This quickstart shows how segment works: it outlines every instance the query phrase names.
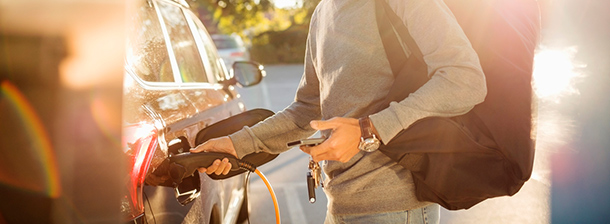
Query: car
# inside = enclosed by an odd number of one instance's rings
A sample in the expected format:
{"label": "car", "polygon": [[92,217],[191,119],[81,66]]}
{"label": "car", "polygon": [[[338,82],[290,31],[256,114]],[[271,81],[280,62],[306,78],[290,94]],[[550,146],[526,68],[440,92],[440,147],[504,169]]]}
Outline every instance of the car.
{"label": "car", "polygon": [[[211,179],[207,174],[196,172],[177,182],[170,178],[167,169],[169,158],[175,155],[187,153],[189,149],[202,143],[209,138],[201,135],[220,121],[229,119],[246,111],[235,86],[247,87],[259,83],[264,75],[263,67],[258,63],[249,61],[237,62],[229,69],[224,65],[210,36],[202,23],[184,0],[142,0],[136,7],[129,25],[126,49],[123,97],[123,132],[122,147],[129,165],[125,180],[126,192],[119,205],[126,222],[141,223],[239,223],[248,218],[247,188],[247,173],[220,180]],[[222,129],[235,130],[244,126],[240,123]]]}
{"label": "car", "polygon": [[228,35],[224,34],[213,34],[212,38],[218,50],[220,57],[224,60],[226,67],[230,68],[234,62],[241,61],[250,61],[250,55],[248,49],[240,36],[235,34]]}

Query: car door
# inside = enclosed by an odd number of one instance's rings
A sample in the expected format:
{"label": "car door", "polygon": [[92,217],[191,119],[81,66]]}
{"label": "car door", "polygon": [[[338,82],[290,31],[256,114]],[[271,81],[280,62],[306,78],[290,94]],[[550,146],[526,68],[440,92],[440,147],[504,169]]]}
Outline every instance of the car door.
{"label": "car door", "polygon": [[[227,79],[226,69],[222,65],[213,48],[206,48],[202,39],[205,28],[192,26],[195,23],[187,5],[169,0],[143,1],[133,19],[134,25],[128,29],[131,33],[127,43],[126,68],[124,95],[124,130],[125,153],[130,157],[131,165],[127,196],[122,208],[128,219],[140,218],[140,220],[158,221],[162,223],[188,222],[207,223],[215,216],[224,216],[228,208],[229,200],[235,196],[230,193],[234,188],[244,190],[243,179],[213,181],[206,176],[195,174],[193,182],[197,186],[173,186],[154,180],[153,172],[159,168],[177,146],[184,152],[195,145],[195,136],[199,131],[212,124],[244,110],[231,86],[218,83]],[[143,186],[144,177],[152,185]]]}

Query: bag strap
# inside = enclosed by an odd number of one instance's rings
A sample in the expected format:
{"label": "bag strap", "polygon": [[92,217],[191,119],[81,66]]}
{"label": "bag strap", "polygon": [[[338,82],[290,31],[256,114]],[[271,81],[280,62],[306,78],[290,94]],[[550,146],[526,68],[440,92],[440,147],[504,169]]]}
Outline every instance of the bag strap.
{"label": "bag strap", "polygon": [[408,51],[410,51],[413,57],[425,64],[422,53],[414,40],[410,34],[407,27],[402,20],[391,8],[385,0],[376,0],[376,19],[379,31],[387,57],[390,63],[394,75],[399,74],[409,56]]}
{"label": "bag strap", "polygon": [[423,55],[401,18],[394,12],[385,0],[375,0],[376,18],[379,32],[387,58],[391,66],[394,77],[394,81],[388,93],[384,103],[380,105],[379,112],[389,106],[391,102],[398,102],[403,100],[422,86],[429,80],[427,66],[423,58]]}

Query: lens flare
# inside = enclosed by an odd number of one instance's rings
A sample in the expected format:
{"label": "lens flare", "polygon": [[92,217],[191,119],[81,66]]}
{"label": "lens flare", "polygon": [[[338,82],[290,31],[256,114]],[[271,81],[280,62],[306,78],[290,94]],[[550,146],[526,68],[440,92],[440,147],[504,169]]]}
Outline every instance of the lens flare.
{"label": "lens flare", "polygon": [[534,62],[534,73],[533,75],[535,91],[538,98],[539,105],[537,109],[538,113],[537,126],[537,142],[538,148],[545,148],[551,151],[564,145],[570,142],[573,135],[573,129],[576,127],[573,121],[560,113],[558,108],[561,98],[580,93],[574,84],[584,76],[579,72],[585,65],[574,63],[574,56],[577,52],[577,47],[571,47],[560,49],[547,48],[542,46],[535,55]]}
{"label": "lens flare", "polygon": [[[570,152],[572,149],[568,146],[574,138],[577,125],[576,121],[568,116],[562,113],[561,106],[561,100],[567,96],[580,94],[575,84],[583,78],[582,70],[586,65],[576,63],[574,57],[577,52],[577,47],[557,48],[549,48],[542,46],[536,52],[533,77],[534,89],[538,99],[536,126],[536,158],[534,170],[531,178],[539,178],[542,183],[551,183],[551,155],[563,152]],[[554,175],[556,177],[566,176],[561,172]],[[560,162],[556,165],[562,166],[563,162]]]}
{"label": "lens flare", "polygon": [[575,80],[582,76],[578,70],[586,66],[574,63],[574,56],[577,51],[576,47],[571,47],[563,49],[549,49],[541,46],[534,59],[535,62],[533,75],[535,91],[539,99],[544,100],[550,100],[558,103],[560,98],[565,95],[574,94],[579,94],[578,90],[574,88]]}
{"label": "lens flare", "polygon": [[18,112],[24,127],[28,134],[29,139],[34,143],[32,148],[36,151],[35,154],[39,156],[39,160],[43,163],[44,170],[46,186],[45,190],[47,195],[53,198],[58,198],[61,193],[61,188],[58,168],[51,142],[43,124],[33,107],[30,104],[27,98],[20,92],[18,88],[8,81],[3,81],[0,86],[0,95],[4,96],[8,101]]}
{"label": "lens flare", "polygon": [[93,118],[100,130],[111,142],[115,143],[116,146],[120,146],[121,142],[121,137],[116,134],[121,132],[120,131],[121,128],[119,124],[121,119],[121,112],[115,108],[112,108],[114,98],[101,96],[99,94],[95,94],[91,100],[90,109]]}

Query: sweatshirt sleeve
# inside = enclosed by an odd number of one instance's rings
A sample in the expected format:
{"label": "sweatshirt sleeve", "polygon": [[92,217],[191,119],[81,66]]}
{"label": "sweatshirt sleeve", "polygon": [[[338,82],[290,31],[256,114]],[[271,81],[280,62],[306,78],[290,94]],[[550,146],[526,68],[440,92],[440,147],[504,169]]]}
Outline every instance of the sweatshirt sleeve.
{"label": "sweatshirt sleeve", "polygon": [[483,101],[487,92],[485,78],[477,55],[452,13],[442,0],[413,0],[409,1],[397,0],[386,0],[391,7],[407,26],[411,35],[423,54],[424,60],[428,66],[430,80],[416,91],[400,102],[392,102],[388,108],[370,116],[373,123],[378,132],[383,143],[387,143],[402,130],[407,128],[416,121],[423,118],[433,116],[440,116],[447,117],[465,114],[477,104]]}
{"label": "sweatshirt sleeve", "polygon": [[265,120],[257,124],[250,128],[246,127],[239,131],[229,136],[234,144],[238,157],[240,158],[251,153],[264,151],[270,153],[277,154],[288,150],[286,143],[292,141],[308,137],[314,134],[317,130],[312,129],[309,124],[311,120],[317,120],[321,119],[319,87],[319,83],[312,61],[310,50],[310,42],[308,37],[304,64],[305,68],[296,95],[295,99],[288,107]]}

